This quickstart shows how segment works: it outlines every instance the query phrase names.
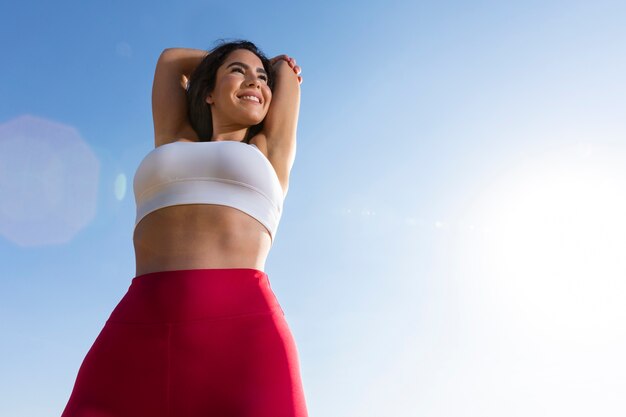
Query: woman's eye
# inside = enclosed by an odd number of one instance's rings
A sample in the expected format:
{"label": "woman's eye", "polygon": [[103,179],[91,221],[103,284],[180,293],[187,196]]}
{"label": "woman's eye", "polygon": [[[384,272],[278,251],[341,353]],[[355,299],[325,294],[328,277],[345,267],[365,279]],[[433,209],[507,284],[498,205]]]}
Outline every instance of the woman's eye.
{"label": "woman's eye", "polygon": [[[239,72],[245,75],[245,71],[240,67],[233,67],[232,72]],[[264,75],[261,75],[259,78],[265,82],[267,83],[268,81],[268,77]]]}

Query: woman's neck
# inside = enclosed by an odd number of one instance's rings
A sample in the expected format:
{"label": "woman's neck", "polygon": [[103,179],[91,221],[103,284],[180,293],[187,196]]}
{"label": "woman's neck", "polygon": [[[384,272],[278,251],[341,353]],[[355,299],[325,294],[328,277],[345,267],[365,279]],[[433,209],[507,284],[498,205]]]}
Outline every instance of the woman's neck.
{"label": "woman's neck", "polygon": [[228,140],[235,141],[242,141],[245,137],[249,128],[233,127],[216,127],[215,125],[211,141],[216,141]]}

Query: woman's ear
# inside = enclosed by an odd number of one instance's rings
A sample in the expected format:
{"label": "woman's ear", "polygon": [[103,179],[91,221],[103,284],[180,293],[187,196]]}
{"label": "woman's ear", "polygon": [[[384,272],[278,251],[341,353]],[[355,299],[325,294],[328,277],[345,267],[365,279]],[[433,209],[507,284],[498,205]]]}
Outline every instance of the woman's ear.
{"label": "woman's ear", "polygon": [[208,105],[213,104],[213,100],[210,94],[206,96],[205,101]]}

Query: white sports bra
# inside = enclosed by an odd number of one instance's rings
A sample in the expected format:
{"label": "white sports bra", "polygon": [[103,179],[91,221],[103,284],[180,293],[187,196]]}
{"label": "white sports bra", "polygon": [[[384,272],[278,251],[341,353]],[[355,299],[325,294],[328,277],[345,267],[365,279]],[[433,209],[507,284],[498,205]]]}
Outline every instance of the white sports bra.
{"label": "white sports bra", "polygon": [[135,226],[148,214],[162,207],[186,204],[213,204],[229,206],[244,212],[253,217],[266,227],[273,242],[282,213],[284,198],[283,191],[277,175],[271,163],[255,145],[237,141],[224,140],[207,142],[188,142],[180,141],[168,143],[157,147],[147,154],[138,166],[133,182],[134,191],[137,208]]}

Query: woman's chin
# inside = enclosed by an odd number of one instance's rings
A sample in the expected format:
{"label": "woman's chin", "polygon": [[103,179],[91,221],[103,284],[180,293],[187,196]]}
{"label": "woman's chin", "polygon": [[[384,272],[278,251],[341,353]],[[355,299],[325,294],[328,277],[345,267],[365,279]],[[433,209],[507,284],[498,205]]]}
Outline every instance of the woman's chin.
{"label": "woman's chin", "polygon": [[264,119],[264,114],[263,117],[256,115],[254,116],[250,115],[242,118],[242,124],[247,125],[245,126],[251,127],[257,125],[263,121]]}

